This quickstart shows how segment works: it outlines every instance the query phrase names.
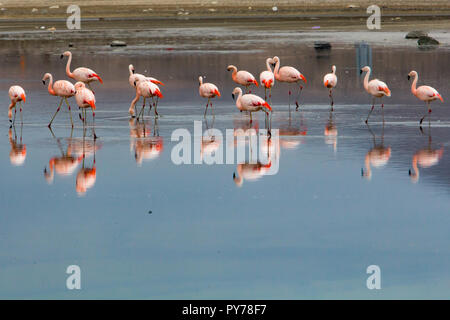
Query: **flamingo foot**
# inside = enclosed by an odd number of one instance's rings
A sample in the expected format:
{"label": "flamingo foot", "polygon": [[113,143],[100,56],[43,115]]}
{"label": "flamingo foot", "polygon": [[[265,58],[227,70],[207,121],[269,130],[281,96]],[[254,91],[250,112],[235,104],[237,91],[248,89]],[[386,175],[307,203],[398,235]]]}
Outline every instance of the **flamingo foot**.
{"label": "flamingo foot", "polygon": [[299,107],[299,105],[297,101],[295,102],[296,104],[296,111],[298,111]]}

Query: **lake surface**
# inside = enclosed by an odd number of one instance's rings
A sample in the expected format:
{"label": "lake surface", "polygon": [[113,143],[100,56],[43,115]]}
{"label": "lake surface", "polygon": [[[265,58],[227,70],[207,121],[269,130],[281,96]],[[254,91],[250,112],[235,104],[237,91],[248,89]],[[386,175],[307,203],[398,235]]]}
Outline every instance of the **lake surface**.
{"label": "lake surface", "polygon": [[[189,298],[236,299],[365,298],[448,298],[450,293],[450,109],[447,102],[450,98],[450,50],[446,46],[433,50],[420,50],[411,45],[385,46],[381,43],[336,42],[330,51],[316,51],[311,42],[289,42],[287,32],[260,42],[256,36],[227,39],[213,32],[217,38],[188,33],[181,45],[166,38],[160,46],[132,44],[123,49],[75,41],[73,66],[87,66],[101,74],[105,85],[93,84],[97,100],[95,127],[89,115],[86,131],[73,108],[75,127],[72,131],[65,108],[57,116],[51,131],[46,127],[60,100],[48,94],[40,79],[48,71],[57,79],[67,79],[60,54],[67,49],[67,42],[3,41],[0,84],[5,108],[0,115],[2,137],[0,141],[1,202],[0,227],[0,298],[143,298],[156,299]],[[309,80],[300,94],[300,110],[288,106],[288,86],[277,82],[272,93],[272,131],[280,130],[270,140],[262,139],[261,147],[272,163],[258,159],[257,165],[219,164],[174,164],[171,154],[178,141],[170,141],[173,131],[180,128],[188,129],[194,142],[194,121],[201,121],[204,130],[217,128],[224,137],[205,135],[201,149],[202,156],[222,148],[224,163],[227,148],[236,149],[235,141],[226,139],[226,129],[265,129],[264,114],[255,115],[251,126],[247,115],[238,111],[230,95],[235,86],[225,68],[231,63],[258,76],[265,68],[265,58],[279,55],[282,65],[296,66]],[[131,121],[127,112],[135,91],[128,85],[128,66],[131,62],[139,73],[148,73],[164,82],[157,121],[146,113],[144,121]],[[367,126],[364,122],[372,100],[364,90],[359,71],[366,63],[373,67],[374,76],[388,83],[393,96],[384,100],[384,111],[377,105]],[[418,121],[427,108],[411,94],[407,74],[413,69],[419,72],[419,83],[436,87],[446,102],[434,102],[431,118],[420,131]],[[7,118],[8,88],[17,82],[27,91],[23,127],[18,119],[11,129]],[[217,85],[223,96],[214,102],[215,117],[203,118],[205,101],[198,96],[198,75]],[[330,113],[328,91],[322,86],[322,77],[336,64],[339,83],[334,93],[335,111]],[[67,266],[78,265],[81,269],[81,290],[66,289]],[[381,270],[381,290],[368,290],[366,268],[377,264]],[[262,88],[252,90],[264,97]],[[253,153],[244,161],[256,160]],[[93,140],[93,128],[99,139]]]}

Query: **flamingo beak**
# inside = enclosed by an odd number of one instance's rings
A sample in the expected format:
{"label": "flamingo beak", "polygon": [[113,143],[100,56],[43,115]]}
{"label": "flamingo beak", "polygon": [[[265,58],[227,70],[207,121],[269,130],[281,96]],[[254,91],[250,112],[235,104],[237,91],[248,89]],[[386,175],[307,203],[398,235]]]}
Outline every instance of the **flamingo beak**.
{"label": "flamingo beak", "polygon": [[302,75],[300,75],[300,77],[306,84],[307,82],[306,78]]}
{"label": "flamingo beak", "polygon": [[64,56],[62,53],[60,57],[62,60]]}
{"label": "flamingo beak", "polygon": [[136,88],[136,81],[134,81],[134,85]]}
{"label": "flamingo beak", "polygon": [[132,73],[135,74],[135,70],[133,68]]}
{"label": "flamingo beak", "polygon": [[232,99],[235,100],[235,96],[232,92]]}
{"label": "flamingo beak", "polygon": [[360,75],[364,72],[362,71],[364,70],[360,69]]}
{"label": "flamingo beak", "polygon": [[42,80],[42,82],[45,86],[45,80]]}
{"label": "flamingo beak", "polygon": [[411,77],[410,76],[409,74],[407,77],[407,78],[409,81]]}

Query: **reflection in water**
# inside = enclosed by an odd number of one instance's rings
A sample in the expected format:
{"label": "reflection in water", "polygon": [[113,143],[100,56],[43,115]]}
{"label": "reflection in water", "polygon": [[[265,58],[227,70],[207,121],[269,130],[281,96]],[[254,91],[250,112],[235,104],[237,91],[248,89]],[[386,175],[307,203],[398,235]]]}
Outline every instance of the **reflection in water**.
{"label": "reflection in water", "polygon": [[[10,154],[9,155],[11,164],[15,166],[21,166],[24,164],[26,157],[27,152],[26,145],[22,143],[22,130],[23,126],[22,124],[20,128],[20,132],[19,143],[17,138],[16,129],[14,125],[9,128],[8,137],[9,135],[9,142],[11,146]],[[13,136],[13,131],[14,133],[14,139]]]}
{"label": "reflection in water", "polygon": [[[279,125],[280,144],[283,148],[288,149],[296,149],[300,144],[304,143],[303,137],[306,136],[307,134],[307,127],[304,120],[303,116],[303,112],[296,112],[293,118],[291,111],[289,109],[289,115],[287,119],[280,119],[281,123]],[[295,119],[297,114],[300,114],[299,119]],[[302,137],[300,140],[298,137]]]}
{"label": "reflection in water", "polygon": [[[444,150],[442,145],[440,149],[433,149],[432,146],[431,127],[429,127],[428,132],[428,144],[426,148],[418,150],[412,157],[412,169],[409,170],[409,174],[413,183],[417,183],[419,179],[419,166],[422,168],[428,168],[437,164],[438,164],[443,155]],[[422,128],[420,128],[422,133],[423,133]]]}
{"label": "reflection in water", "polygon": [[324,130],[325,143],[328,145],[332,145],[335,154],[337,151],[337,144],[338,130],[335,124],[332,111],[330,111],[329,118]]}
{"label": "reflection in water", "polygon": [[[71,176],[75,171],[79,164],[82,163],[82,166],[78,172],[76,178],[76,190],[79,195],[83,195],[90,188],[95,184],[96,178],[96,168],[95,153],[100,147],[94,136],[91,141],[86,140],[86,130],[83,129],[83,139],[77,139],[73,138],[73,130],[72,128],[70,138],[67,139],[67,146],[65,151],[61,139],[56,137],[50,128],[50,131],[56,142],[61,153],[61,156],[54,156],[49,161],[48,170],[45,166],[44,173],[44,177],[49,184],[53,184],[55,171],[59,176]],[[90,168],[85,166],[85,159],[93,155],[93,164]]]}
{"label": "reflection in water", "polygon": [[252,142],[249,142],[250,146],[249,151],[250,151],[249,160],[244,163],[239,163],[236,168],[236,172],[233,173],[233,179],[237,187],[242,187],[244,180],[254,181],[260,179],[263,175],[273,174],[273,170],[279,170],[273,166],[274,163],[279,164],[280,148],[277,137],[273,139],[271,136],[253,129],[250,133],[249,140],[253,138],[254,140],[259,135],[261,135],[259,141],[260,141],[258,157],[255,157],[254,150],[251,146]]}
{"label": "reflection in water", "polygon": [[159,136],[159,132],[158,121],[155,116],[153,127],[153,135],[151,135],[151,128],[148,121],[140,121],[132,117],[129,121],[130,131],[130,151],[134,151],[135,159],[138,166],[142,165],[143,160],[151,160],[157,158],[163,151],[163,138]]}
{"label": "reflection in water", "polygon": [[373,148],[368,151],[365,158],[365,169],[361,169],[362,176],[369,180],[372,178],[372,171],[371,167],[380,168],[385,166],[388,162],[390,158],[391,154],[391,147],[384,147],[384,118],[383,123],[381,135],[381,140],[379,144],[377,144],[375,134],[367,123],[367,127],[373,139]]}
{"label": "reflection in water", "polygon": [[213,116],[212,118],[211,125],[208,124],[208,122],[207,118],[204,119],[206,130],[203,136],[202,135],[200,154],[201,154],[201,158],[203,161],[204,156],[211,155],[216,152],[220,147],[222,142],[219,137],[221,137],[221,135],[216,136],[217,132],[214,129],[214,125],[215,117]]}

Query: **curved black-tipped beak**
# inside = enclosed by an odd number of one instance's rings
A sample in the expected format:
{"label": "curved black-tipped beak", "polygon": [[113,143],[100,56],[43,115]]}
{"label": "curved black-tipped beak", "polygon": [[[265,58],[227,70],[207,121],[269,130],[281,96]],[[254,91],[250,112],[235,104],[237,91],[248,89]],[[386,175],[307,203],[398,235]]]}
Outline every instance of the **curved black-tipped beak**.
{"label": "curved black-tipped beak", "polygon": [[42,82],[45,86],[45,80],[42,80]]}
{"label": "curved black-tipped beak", "polygon": [[136,88],[136,82],[135,80],[134,85]]}
{"label": "curved black-tipped beak", "polygon": [[410,76],[409,74],[407,77],[407,78],[409,81],[411,77]]}
{"label": "curved black-tipped beak", "polygon": [[411,170],[410,169],[408,173],[409,175],[410,177],[412,173],[411,174]]}
{"label": "curved black-tipped beak", "polygon": [[235,96],[236,95],[232,94],[232,99],[235,100]]}
{"label": "curved black-tipped beak", "polygon": [[233,173],[233,179],[237,178],[236,177],[236,175],[237,174]]}
{"label": "curved black-tipped beak", "polygon": [[362,68],[360,71],[360,74],[364,73],[363,72]]}
{"label": "curved black-tipped beak", "polygon": [[364,171],[362,167],[361,170],[361,176],[364,176]]}
{"label": "curved black-tipped beak", "polygon": [[274,63],[270,65],[274,68],[276,67],[276,64]]}
{"label": "curved black-tipped beak", "polygon": [[64,57],[64,55],[62,53],[60,57],[62,60]]}
{"label": "curved black-tipped beak", "polygon": [[133,68],[132,73],[135,74],[135,70]]}

